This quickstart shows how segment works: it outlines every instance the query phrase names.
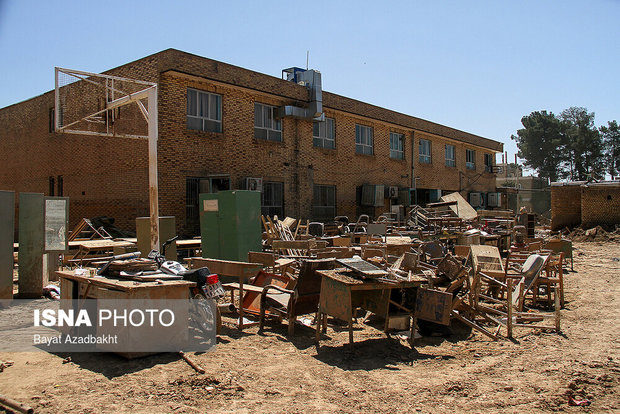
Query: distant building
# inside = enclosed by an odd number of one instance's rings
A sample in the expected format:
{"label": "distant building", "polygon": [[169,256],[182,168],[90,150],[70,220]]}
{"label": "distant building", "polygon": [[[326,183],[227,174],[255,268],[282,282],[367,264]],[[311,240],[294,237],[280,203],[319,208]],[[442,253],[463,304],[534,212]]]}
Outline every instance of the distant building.
{"label": "distant building", "polygon": [[533,213],[549,215],[551,206],[551,197],[549,185],[549,180],[533,176],[523,176],[523,168],[514,164],[498,164],[497,169],[496,185],[499,192],[503,194],[504,204],[506,208],[514,210],[516,212],[524,206]]}

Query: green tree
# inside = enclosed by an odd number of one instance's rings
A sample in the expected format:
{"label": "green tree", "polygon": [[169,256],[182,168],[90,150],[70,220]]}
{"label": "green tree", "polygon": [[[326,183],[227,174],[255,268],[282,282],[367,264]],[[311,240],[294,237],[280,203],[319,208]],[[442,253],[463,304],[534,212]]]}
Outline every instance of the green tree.
{"label": "green tree", "polygon": [[516,135],[510,137],[515,141],[518,148],[518,157],[525,160],[524,165],[537,171],[540,177],[547,178],[553,182],[565,177],[563,165],[567,159],[565,150],[567,144],[564,125],[562,121],[553,114],[546,111],[536,111],[520,119],[524,128],[518,130]]}
{"label": "green tree", "polygon": [[570,176],[572,180],[586,180],[589,178],[594,178],[598,179],[604,177],[603,148],[601,137],[598,130],[594,125],[595,113],[588,113],[586,108],[580,107],[570,107],[562,112],[560,115],[564,128],[564,133],[566,137],[566,142],[569,155],[568,159],[570,172]]}
{"label": "green tree", "polygon": [[600,131],[603,142],[605,164],[606,172],[610,174],[613,180],[620,172],[620,129],[616,120],[608,121],[608,126],[600,126]]}

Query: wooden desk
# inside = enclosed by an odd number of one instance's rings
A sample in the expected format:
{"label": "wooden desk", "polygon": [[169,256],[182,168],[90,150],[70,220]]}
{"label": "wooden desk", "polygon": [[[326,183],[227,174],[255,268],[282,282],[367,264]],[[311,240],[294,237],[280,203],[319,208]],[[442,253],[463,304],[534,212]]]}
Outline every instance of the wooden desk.
{"label": "wooden desk", "polygon": [[[427,283],[426,279],[417,278],[411,281],[392,283],[377,281],[363,281],[352,277],[350,272],[345,269],[337,269],[333,270],[316,270],[322,277],[319,307],[317,316],[316,341],[319,342],[321,330],[325,331],[327,314],[349,323],[349,345],[353,346],[353,311],[359,307],[386,318],[385,330],[387,331],[391,289],[396,289],[417,287]],[[412,313],[413,309],[408,311]]]}
{"label": "wooden desk", "polygon": [[201,248],[201,239],[185,239],[183,240],[176,240],[176,244],[177,250],[186,250],[189,252],[189,256],[194,256],[198,255]]}
{"label": "wooden desk", "polygon": [[[86,299],[96,299],[98,303],[111,303],[107,300],[116,300],[116,303],[125,302],[129,305],[140,307],[145,301],[174,300],[181,300],[188,301],[190,296],[190,289],[197,285],[193,282],[178,280],[168,280],[160,282],[140,282],[102,277],[78,276],[72,271],[59,271],[55,273],[60,278],[61,296],[61,309],[68,311],[76,306],[83,308]],[[141,327],[129,329],[97,324],[96,329],[97,335],[111,334],[118,336],[118,344],[125,344],[129,347],[123,349],[144,349],[141,344],[147,343],[155,347],[161,346],[166,348],[171,344],[183,344],[183,340],[187,335],[187,327],[182,324],[169,329],[173,331],[167,331],[167,336],[162,337],[160,330]],[[119,350],[116,345],[103,345],[97,345],[98,350],[111,351],[127,358],[133,358],[152,354],[153,352]],[[62,333],[69,334],[72,328],[65,325]]]}
{"label": "wooden desk", "polygon": [[56,273],[60,280],[61,294],[61,299],[129,299],[189,299],[189,288],[194,287],[196,283],[182,280],[170,280],[159,282],[140,282],[129,280],[114,279],[100,276],[95,277],[75,275],[73,271],[57,271]]}
{"label": "wooden desk", "polygon": [[[77,248],[77,252],[69,259],[64,262],[78,262],[83,263],[83,262],[98,256],[110,256],[114,254],[116,249],[132,247],[132,248],[136,246],[136,244],[128,241],[115,241],[106,239],[106,240],[73,241],[69,243],[69,249],[72,250]],[[116,254],[121,254],[120,252]]]}

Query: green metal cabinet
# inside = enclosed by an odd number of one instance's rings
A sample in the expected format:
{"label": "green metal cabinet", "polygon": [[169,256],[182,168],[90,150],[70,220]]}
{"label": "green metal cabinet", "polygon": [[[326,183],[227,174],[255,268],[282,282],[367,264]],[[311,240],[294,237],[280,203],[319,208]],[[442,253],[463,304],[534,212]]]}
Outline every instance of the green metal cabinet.
{"label": "green metal cabinet", "polygon": [[206,258],[240,261],[247,261],[247,255],[249,251],[262,251],[262,236],[260,216],[261,212],[261,193],[256,191],[234,190],[200,194],[200,215],[202,256]]}

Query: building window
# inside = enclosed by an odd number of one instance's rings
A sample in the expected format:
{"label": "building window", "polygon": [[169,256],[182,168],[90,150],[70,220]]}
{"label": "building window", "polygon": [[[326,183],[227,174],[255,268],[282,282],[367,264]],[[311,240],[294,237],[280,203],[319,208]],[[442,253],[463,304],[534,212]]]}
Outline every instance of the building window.
{"label": "building window", "polygon": [[484,156],[484,158],[485,172],[493,173],[493,156],[490,154],[485,153]]}
{"label": "building window", "polygon": [[257,103],[255,103],[255,124],[254,128],[255,138],[259,139],[282,142],[282,132],[281,120],[275,118],[276,107]]}
{"label": "building window", "polygon": [[398,159],[403,160],[404,158],[404,135],[396,133],[390,133],[390,157],[394,159]]}
{"label": "building window", "polygon": [[318,220],[332,220],[336,215],[336,187],[331,185],[314,185],[313,192],[313,200],[312,211],[313,219]]}
{"label": "building window", "polygon": [[475,150],[466,149],[466,169],[476,170],[475,169]]}
{"label": "building window", "polygon": [[455,147],[454,145],[446,144],[445,147],[445,165],[448,167],[454,167],[456,166],[455,153]]}
{"label": "building window", "polygon": [[423,139],[420,139],[419,144],[419,162],[421,163],[425,163],[429,164],[432,162],[431,153],[431,141]]}
{"label": "building window", "polygon": [[267,216],[277,216],[281,218],[284,217],[283,194],[283,182],[263,182],[261,198],[261,214]]}
{"label": "building window", "polygon": [[212,132],[222,132],[221,99],[221,95],[214,94],[192,89],[187,89],[187,125],[188,129]]}
{"label": "building window", "polygon": [[317,147],[332,149],[336,148],[335,147],[335,120],[332,118],[326,118],[325,121],[313,121],[313,145]]}
{"label": "building window", "polygon": [[361,154],[369,155],[373,155],[373,128],[371,127],[356,124],[356,134],[355,138],[356,146],[356,153]]}

